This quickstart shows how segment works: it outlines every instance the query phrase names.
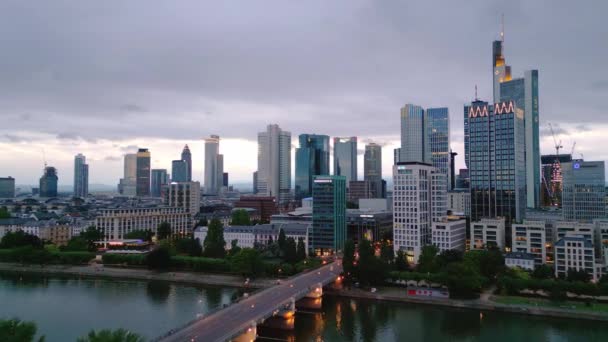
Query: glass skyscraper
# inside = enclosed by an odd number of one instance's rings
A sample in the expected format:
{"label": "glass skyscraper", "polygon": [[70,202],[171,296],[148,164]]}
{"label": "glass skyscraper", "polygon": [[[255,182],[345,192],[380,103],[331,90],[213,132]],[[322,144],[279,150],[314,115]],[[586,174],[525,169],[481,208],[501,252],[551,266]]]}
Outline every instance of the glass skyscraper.
{"label": "glass skyscraper", "polygon": [[191,153],[188,145],[186,144],[183,149],[181,156],[181,160],[185,161],[187,164],[187,174],[186,181],[190,182],[191,180],[192,182],[192,164]]}
{"label": "glass skyscraper", "polygon": [[86,197],[88,194],[88,164],[86,164],[86,158],[83,154],[79,154],[75,156],[74,165],[74,197]]}
{"label": "glass skyscraper", "polygon": [[296,152],[295,161],[296,165],[295,176],[295,195],[297,200],[311,196],[312,192],[312,187],[313,177],[317,175],[330,175],[329,156],[330,156],[329,143],[329,136],[325,135],[307,134],[301,134],[299,137],[299,148],[296,148]]}
{"label": "glass skyscraper", "polygon": [[151,196],[156,197],[161,197],[163,194],[163,187],[167,186],[168,182],[168,175],[166,169],[151,169]]}
{"label": "glass skyscraper", "polygon": [[471,222],[478,221],[482,218],[504,217],[509,228],[514,221],[521,222],[525,216],[526,198],[525,155],[524,146],[524,115],[522,110],[518,108],[513,101],[500,103],[493,105],[477,100],[466,106],[468,129],[468,135],[465,142],[468,147],[468,162],[470,177],[471,207]]}
{"label": "glass skyscraper", "polygon": [[419,106],[411,104],[406,104],[401,110],[401,144],[399,162],[414,162],[431,163],[430,137],[429,124],[425,110]]}
{"label": "glass skyscraper", "polygon": [[58,179],[57,172],[56,168],[51,166],[45,167],[43,176],[40,178],[39,185],[40,197],[57,197],[58,191]]}
{"label": "glass skyscraper", "polygon": [[283,131],[277,124],[268,125],[266,131],[258,133],[258,168],[254,186],[258,194],[262,194],[266,196],[273,196],[280,205],[286,205],[291,199],[291,132]]}
{"label": "glass skyscraper", "polygon": [[382,175],[382,146],[374,143],[370,143],[365,146],[364,161],[364,181],[367,181],[370,185],[372,189],[372,196],[376,198],[386,198],[386,193],[385,182],[383,182]]}
{"label": "glass skyscraper", "polygon": [[357,181],[357,137],[334,137],[334,175],[346,176],[346,185],[351,181]]}
{"label": "glass skyscraper", "polygon": [[450,144],[449,117],[448,108],[445,107],[441,108],[429,108],[426,110],[429,129],[429,142],[431,154],[431,164],[447,177],[447,184],[451,184],[450,171]]}
{"label": "glass skyscraper", "polygon": [[560,164],[563,177],[562,207],[564,220],[589,222],[597,218],[606,218],[606,210],[605,199],[606,195],[605,172],[605,166],[604,161],[595,161],[587,162],[580,160],[573,161]]}
{"label": "glass skyscraper", "polygon": [[151,169],[151,155],[148,149],[140,148],[136,155],[136,196],[150,196],[150,189],[151,181],[150,183]]}
{"label": "glass skyscraper", "polygon": [[0,198],[14,198],[15,196],[15,179],[9,176],[10,177],[0,177]]}
{"label": "glass skyscraper", "polygon": [[346,239],[346,176],[315,176],[313,182],[313,225],[312,232],[309,244],[309,249],[314,253],[334,252],[343,250]]}
{"label": "glass skyscraper", "polygon": [[187,182],[188,180],[188,169],[189,165],[187,161],[183,160],[173,160],[172,163],[172,167],[171,174],[173,183],[174,182]]}

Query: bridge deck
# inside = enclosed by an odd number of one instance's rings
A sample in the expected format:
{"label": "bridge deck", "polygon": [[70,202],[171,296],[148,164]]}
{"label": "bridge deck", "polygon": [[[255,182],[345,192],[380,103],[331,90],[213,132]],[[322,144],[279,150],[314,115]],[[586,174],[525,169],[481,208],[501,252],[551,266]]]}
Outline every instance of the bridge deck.
{"label": "bridge deck", "polygon": [[271,316],[274,311],[282,305],[290,302],[293,297],[296,301],[308,294],[315,285],[319,283],[325,285],[334,281],[342,271],[341,261],[336,261],[312,271],[285,280],[280,284],[268,288],[201,319],[170,335],[161,339],[162,342],[205,341],[203,342],[225,341],[234,337],[245,331],[254,323]]}

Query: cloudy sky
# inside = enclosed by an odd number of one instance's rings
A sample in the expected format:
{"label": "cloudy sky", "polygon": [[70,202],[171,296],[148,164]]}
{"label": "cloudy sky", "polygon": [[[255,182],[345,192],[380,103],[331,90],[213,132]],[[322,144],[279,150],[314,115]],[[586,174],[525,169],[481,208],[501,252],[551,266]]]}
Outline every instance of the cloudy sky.
{"label": "cloudy sky", "polygon": [[608,160],[608,106],[608,25],[604,23],[608,7],[607,1],[418,1],[366,0],[248,1],[46,1],[8,0],[0,2],[0,151],[0,176],[14,176],[19,184],[36,184],[42,172],[44,149],[48,163],[60,169],[60,185],[72,185],[74,154],[83,153],[89,158],[91,183],[116,184],[122,173],[122,155],[140,146],[151,149],[153,168],[170,168],[171,159],[177,159],[184,144],[189,144],[193,152],[195,178],[202,179],[204,156],[202,138],[214,133],[221,136],[226,169],[234,182],[249,182],[256,165],[256,135],[272,122],[293,133],[294,143],[299,133],[315,133],[333,136],[358,136],[362,142],[373,141],[384,144],[384,173],[389,176],[393,150],[399,143],[399,108],[406,103],[449,107],[451,118],[451,141],[461,167],[463,154],[462,107],[473,99],[476,84],[481,99],[491,99],[491,42],[499,37],[501,13],[505,13],[505,54],[516,78],[528,69],[539,68],[540,79],[541,153],[553,152],[553,140],[548,132],[548,122],[553,124],[567,152],[576,140],[576,156],[591,160]]}

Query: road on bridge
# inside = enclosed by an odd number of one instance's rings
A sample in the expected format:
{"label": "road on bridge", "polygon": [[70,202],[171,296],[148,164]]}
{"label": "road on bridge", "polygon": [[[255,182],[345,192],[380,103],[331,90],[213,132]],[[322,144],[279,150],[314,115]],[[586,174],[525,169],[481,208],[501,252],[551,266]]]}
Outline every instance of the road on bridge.
{"label": "road on bridge", "polygon": [[318,283],[327,283],[334,280],[342,271],[341,259],[319,268],[282,281],[281,283],[261,291],[199,320],[172,334],[161,339],[162,342],[181,342],[188,341],[209,342],[222,341],[232,338],[245,330],[260,319],[268,316],[282,304],[288,302],[294,296],[296,300],[307,294]]}

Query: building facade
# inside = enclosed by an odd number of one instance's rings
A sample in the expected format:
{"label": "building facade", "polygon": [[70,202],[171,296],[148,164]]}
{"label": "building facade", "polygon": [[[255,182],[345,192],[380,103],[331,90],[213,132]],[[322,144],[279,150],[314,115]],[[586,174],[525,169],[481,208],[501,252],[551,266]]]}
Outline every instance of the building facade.
{"label": "building facade", "polygon": [[209,138],[205,139],[205,153],[204,176],[204,193],[213,195],[218,193],[222,187],[223,175],[223,156],[219,152],[220,137],[216,135],[211,135]]}
{"label": "building facade", "polygon": [[151,154],[148,149],[140,148],[136,155],[136,195],[142,197],[146,196],[150,196],[151,174]]}
{"label": "building facade", "polygon": [[372,198],[386,198],[386,182],[382,178],[382,146],[374,143],[370,143],[365,146],[364,159],[364,181],[370,182],[372,189]]}
{"label": "building facade", "polygon": [[95,226],[103,232],[104,240],[120,240],[125,239],[125,235],[136,230],[147,230],[156,233],[159,225],[164,222],[170,223],[171,231],[173,236],[185,236],[191,233],[194,222],[189,212],[181,208],[167,207],[145,208],[135,207],[131,208],[107,209],[100,210],[98,215],[95,220]]}
{"label": "building facade", "polygon": [[151,169],[151,197],[162,197],[166,187],[169,182],[169,176],[166,169]]}
{"label": "building facade", "polygon": [[555,277],[562,278],[567,277],[569,270],[580,271],[584,271],[589,274],[594,282],[598,280],[601,276],[601,268],[596,265],[595,258],[595,252],[593,246],[585,237],[577,235],[568,235],[557,241],[555,245],[555,262],[554,267]]}
{"label": "building facade", "polygon": [[6,198],[10,199],[15,197],[15,180],[14,178],[9,176],[10,177],[0,177],[0,198]]}
{"label": "building facade", "polygon": [[325,135],[307,134],[301,134],[299,137],[299,148],[296,149],[295,161],[296,165],[295,176],[295,196],[297,200],[312,196],[312,184],[314,176],[319,175],[330,175],[330,158],[329,136]]}
{"label": "building facade", "polygon": [[446,174],[448,180],[448,184],[451,184],[450,159],[450,141],[449,118],[449,114],[447,106],[440,108],[428,108],[426,111],[426,118],[428,121],[428,127],[430,155],[430,163],[442,173]]}
{"label": "building facade", "polygon": [[457,250],[464,252],[466,248],[466,220],[460,219],[453,219],[447,218],[440,222],[433,222],[431,229],[431,243],[437,247],[440,253],[449,250]]}
{"label": "building facade", "polygon": [[193,216],[197,214],[200,210],[201,187],[199,182],[172,182],[166,186],[166,190],[164,194],[164,201],[167,206],[181,208],[185,210]]}
{"label": "building facade", "polygon": [[470,250],[480,250],[490,248],[497,248],[501,251],[505,249],[505,235],[506,227],[504,218],[496,219],[492,219],[484,218],[477,222],[471,222],[470,227]]}
{"label": "building facade", "polygon": [[346,177],[346,183],[348,187],[349,181],[355,181],[358,179],[357,146],[357,137],[334,137],[334,164],[334,170],[333,174]]}
{"label": "building facade", "polygon": [[447,209],[455,213],[461,213],[465,215],[470,217],[471,213],[471,201],[470,192],[467,190],[456,190],[447,192]]}
{"label": "building facade", "polygon": [[190,150],[188,145],[186,144],[183,149],[181,155],[181,160],[186,162],[187,164],[187,176],[185,180],[183,180],[188,182],[192,181],[192,159]]}
{"label": "building facade", "polygon": [[119,194],[132,197],[137,195],[137,191],[136,193],[137,187],[136,183],[137,175],[137,154],[126,154],[124,157],[124,171],[123,178],[121,178],[118,186],[118,190]]}
{"label": "building facade", "polygon": [[58,191],[58,177],[56,168],[51,166],[45,167],[43,176],[40,179],[39,185],[40,197],[57,197]]}
{"label": "building facade", "polygon": [[392,240],[392,234],[393,216],[391,212],[383,210],[371,210],[347,209],[346,213],[347,227],[347,240],[353,240],[356,244],[363,239],[373,242],[379,242],[385,239]]}
{"label": "building facade", "polygon": [[562,201],[563,220],[574,221],[590,222],[594,219],[606,217],[606,210],[605,199],[606,195],[605,172],[605,166],[603,161],[588,162],[580,160],[576,160],[569,163],[562,163],[563,184]]}
{"label": "building facade", "polygon": [[171,175],[171,181],[174,182],[187,182],[188,180],[188,169],[189,165],[187,161],[183,160],[173,160],[172,162]]}
{"label": "building facade", "polygon": [[346,176],[315,176],[313,183],[313,224],[312,233],[310,241],[310,248],[315,254],[330,253],[343,250],[346,239]]}
{"label": "building facade", "polygon": [[514,224],[512,227],[512,252],[522,252],[533,256],[534,266],[539,266],[546,263],[551,259],[548,258],[547,247],[546,223],[543,221],[538,221],[524,220],[523,224]]}
{"label": "building facade", "polygon": [[283,131],[277,124],[273,125],[268,125],[266,131],[258,133],[258,164],[256,188],[258,194],[266,196],[271,196],[276,198],[279,205],[285,205],[291,200],[291,132]]}
{"label": "building facade", "polygon": [[83,154],[79,154],[75,156],[74,165],[74,196],[83,198],[88,195],[89,175],[89,168],[86,162],[86,158]]}
{"label": "building facade", "polygon": [[234,204],[234,208],[251,208],[256,210],[260,215],[260,219],[262,223],[269,223],[272,215],[274,215],[278,213],[277,203],[275,197],[265,196],[241,196],[239,200]]}
{"label": "building facade", "polygon": [[558,155],[541,155],[541,172],[542,176],[541,187],[541,207],[553,207],[562,208],[562,184],[563,180],[562,171],[562,163],[568,163],[572,161],[572,158],[570,154],[562,154]]}

